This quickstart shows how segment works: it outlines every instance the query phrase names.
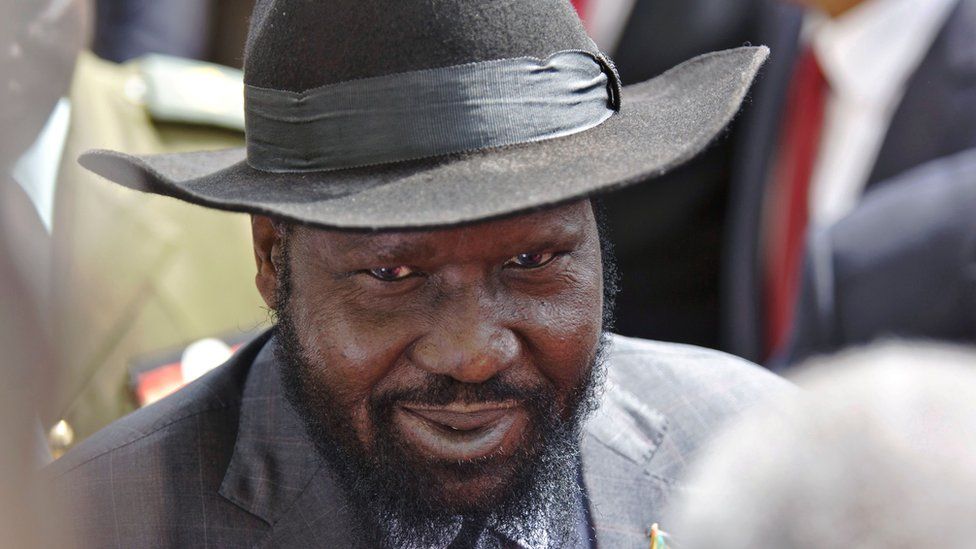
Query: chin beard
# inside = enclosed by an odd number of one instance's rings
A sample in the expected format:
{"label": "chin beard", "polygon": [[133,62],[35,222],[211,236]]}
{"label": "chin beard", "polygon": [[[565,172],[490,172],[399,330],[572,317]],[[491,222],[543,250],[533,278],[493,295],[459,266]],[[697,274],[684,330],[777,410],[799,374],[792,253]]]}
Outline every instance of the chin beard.
{"label": "chin beard", "polygon": [[[476,385],[460,383],[447,376],[432,376],[424,389],[407,393],[383,394],[369,402],[369,415],[376,434],[368,448],[357,437],[348,414],[336,407],[331,388],[318,381],[317,369],[304,350],[289,309],[290,283],[288,272],[282,272],[278,298],[275,352],[286,398],[300,416],[308,434],[356,510],[359,533],[372,545],[392,547],[441,547],[472,531],[471,548],[484,528],[532,547],[563,547],[575,537],[584,500],[580,480],[580,444],[583,420],[598,406],[597,390],[602,385],[604,356],[608,337],[604,335],[587,374],[567,398],[561,414],[552,387],[517,388],[497,379]],[[532,422],[525,441],[517,453],[504,459],[489,458],[467,462],[434,462],[420,457],[398,438],[391,418],[398,403],[405,401],[441,404],[458,400],[475,401],[517,399],[527,408]],[[476,479],[490,485],[478,487],[482,497],[474,499],[444,492],[441,481],[462,482]]]}

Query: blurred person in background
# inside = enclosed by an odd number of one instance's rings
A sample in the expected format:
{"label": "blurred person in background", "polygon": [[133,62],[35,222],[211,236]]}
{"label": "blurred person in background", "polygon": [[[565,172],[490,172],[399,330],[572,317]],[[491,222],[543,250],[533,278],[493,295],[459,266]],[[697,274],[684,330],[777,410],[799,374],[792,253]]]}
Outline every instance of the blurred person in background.
{"label": "blurred person in background", "polygon": [[[229,346],[216,341],[192,353],[192,361],[181,361],[180,351],[199,339],[214,336],[244,336],[266,318],[256,291],[249,284],[228,274],[251,268],[246,217],[220,216],[167,199],[139,200],[100,181],[75,163],[81,151],[105,146],[132,152],[163,152],[234,147],[242,143],[243,116],[241,72],[214,65],[167,56],[144,56],[120,65],[82,50],[80,35],[46,27],[49,13],[64,14],[65,20],[79,27],[82,1],[16,5],[19,9],[39,13],[39,23],[14,22],[12,31],[31,40],[51,31],[50,44],[32,49],[22,44],[5,50],[17,71],[4,73],[6,90],[13,98],[5,110],[4,128],[38,128],[14,133],[15,146],[4,151],[25,151],[5,161],[11,182],[3,191],[14,195],[3,201],[3,223],[18,225],[7,244],[48,342],[46,349],[58,377],[40,383],[34,397],[43,427],[50,428],[55,454],[139,405],[132,391],[139,379],[133,372],[136,365],[176,362],[174,387],[228,358]],[[37,108],[22,108],[26,100]]]}
{"label": "blurred person in background", "polygon": [[909,169],[868,196],[843,220],[812,234],[808,242],[806,269],[796,315],[796,323],[784,364],[794,364],[814,354],[829,353],[851,345],[864,344],[881,337],[921,338],[976,343],[976,148]]}
{"label": "blurred person in background", "polygon": [[[249,223],[245,216],[221,216],[168,199],[133,195],[106,184],[77,164],[78,155],[92,148],[111,148],[132,152],[162,152],[237,147],[244,141],[241,72],[197,61],[158,55],[143,56],[123,64],[106,61],[85,50],[79,56],[69,98],[72,115],[55,191],[52,224],[55,244],[52,319],[55,347],[64,377],[57,397],[58,413],[47,422],[65,421],[73,431],[75,442],[139,406],[132,393],[139,378],[135,368],[149,362],[148,370],[175,362],[180,376],[181,350],[203,338],[241,335],[254,329],[267,316],[253,287],[231,274],[253,267],[248,245]],[[227,358],[228,340],[220,353],[217,343],[207,364],[214,367]]]}
{"label": "blurred person in background", "polygon": [[[702,154],[677,170],[641,185],[621,190],[603,199],[611,239],[617,259],[620,289],[616,330],[625,335],[719,347],[719,298],[720,262],[727,206],[733,139],[737,123],[720,137]],[[573,0],[589,34],[604,51],[610,52],[626,84],[643,81],[663,72],[680,61],[706,52],[740,46],[747,42],[757,43],[753,29],[760,0]],[[747,102],[744,111],[755,108]]]}
{"label": "blurred person in background", "polygon": [[631,74],[627,77],[635,82],[654,77],[688,58],[725,47],[737,47],[751,39],[755,16],[762,0],[689,0],[685,2],[671,2],[659,0],[573,0],[589,34],[602,49],[614,55],[614,61],[618,68]]}
{"label": "blurred person in background", "polygon": [[101,58],[120,63],[151,53],[157,53],[192,59],[204,59],[208,52],[210,30],[213,12],[213,0],[94,0],[95,10],[95,35],[91,50]]}
{"label": "blurred person in background", "polygon": [[0,352],[0,443],[4,448],[0,455],[0,547],[64,547],[69,540],[61,539],[50,503],[36,489],[36,472],[50,457],[40,417],[53,409],[51,400],[36,397],[49,395],[60,379],[51,349],[46,307],[50,303],[49,280],[52,242],[41,217],[44,179],[25,167],[43,168],[45,163],[57,158],[59,149],[38,158],[38,148],[49,141],[56,150],[64,138],[56,120],[60,98],[67,92],[76,54],[84,40],[86,16],[80,3],[60,1],[24,2],[0,0],[0,111]]}
{"label": "blurred person in background", "polygon": [[255,0],[95,0],[95,33],[92,51],[101,58],[121,63],[149,54],[163,54],[181,58],[207,61],[238,68],[242,62],[240,53],[247,32],[247,21]]}
{"label": "blurred person in background", "polygon": [[972,548],[976,534],[976,428],[976,353],[974,349],[907,342],[893,342],[849,352],[814,363],[794,379],[804,390],[772,406],[757,408],[736,422],[707,447],[700,460],[689,467],[688,487],[671,510],[674,546],[683,549],[819,549],[827,547],[849,547],[861,549]]}
{"label": "blurred person in background", "polygon": [[863,196],[880,188],[908,169],[976,146],[976,4],[975,0],[804,0],[796,3],[770,3],[761,13],[757,38],[772,49],[771,60],[753,95],[753,107],[743,113],[735,151],[723,279],[723,343],[726,349],[753,360],[769,360],[782,356],[788,344],[801,275],[807,229],[827,227],[854,209]]}
{"label": "blurred person in background", "polygon": [[[57,164],[65,140],[66,124],[63,114],[63,95],[67,93],[76,57],[84,41],[84,14],[82,3],[53,0],[46,2],[4,2],[4,16],[0,25],[0,73],[2,80],[0,92],[0,211],[0,242],[2,253],[3,306],[0,310],[4,354],[4,404],[10,399],[29,404],[16,415],[4,415],[4,419],[23,420],[35,428],[38,417],[48,415],[54,408],[50,400],[36,402],[38,394],[50,395],[59,381],[56,361],[51,349],[50,316],[53,243],[47,222],[53,166]],[[32,458],[36,465],[45,461],[47,454],[42,445]],[[39,447],[34,444],[13,447],[29,451]]]}

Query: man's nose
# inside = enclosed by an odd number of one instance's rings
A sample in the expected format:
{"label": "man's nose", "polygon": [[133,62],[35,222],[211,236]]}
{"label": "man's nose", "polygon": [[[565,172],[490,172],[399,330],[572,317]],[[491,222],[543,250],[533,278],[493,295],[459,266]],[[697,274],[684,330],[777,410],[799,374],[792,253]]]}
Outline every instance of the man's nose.
{"label": "man's nose", "polygon": [[437,325],[415,343],[410,352],[410,358],[420,368],[430,373],[446,375],[464,383],[483,383],[514,365],[519,355],[520,343],[515,333],[498,318],[498,313],[482,302],[475,305],[455,302],[450,309],[456,314],[447,314],[438,318]]}

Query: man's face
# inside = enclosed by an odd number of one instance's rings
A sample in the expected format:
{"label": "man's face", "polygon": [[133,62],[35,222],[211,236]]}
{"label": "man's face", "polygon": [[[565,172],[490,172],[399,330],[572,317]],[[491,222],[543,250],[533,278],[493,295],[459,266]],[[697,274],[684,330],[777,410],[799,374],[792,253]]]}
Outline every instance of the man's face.
{"label": "man's face", "polygon": [[[578,420],[592,382],[592,373],[602,333],[603,277],[599,236],[590,203],[583,201],[551,210],[472,226],[434,231],[360,234],[293,228],[285,236],[265,218],[255,218],[255,244],[259,262],[258,285],[268,304],[277,310],[285,362],[298,363],[286,377],[317,437],[366,463],[363,467],[400,467],[399,474],[421,478],[420,495],[435,509],[466,513],[501,503],[515,484],[522,483],[557,429],[574,431],[560,436],[578,438]],[[399,464],[379,463],[385,454]]]}

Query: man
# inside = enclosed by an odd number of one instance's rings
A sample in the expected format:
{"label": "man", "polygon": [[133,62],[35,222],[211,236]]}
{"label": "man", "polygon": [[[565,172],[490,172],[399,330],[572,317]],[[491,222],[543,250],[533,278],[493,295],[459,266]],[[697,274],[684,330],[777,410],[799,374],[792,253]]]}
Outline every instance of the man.
{"label": "man", "polygon": [[[150,56],[121,64],[105,61],[84,50],[83,22],[90,7],[88,1],[54,1],[12,4],[3,51],[19,53],[3,57],[6,102],[3,109],[4,147],[1,213],[5,237],[24,287],[24,295],[9,293],[30,301],[46,338],[51,366],[42,380],[36,367],[32,401],[44,426],[61,425],[67,435],[51,446],[71,445],[134,409],[129,370],[133,363],[206,337],[230,335],[253,328],[266,318],[257,294],[247,281],[227,280],[227,275],[250,266],[248,219],[222,215],[162,198],[134,200],[132,193],[108,184],[76,164],[77,155],[93,147],[109,147],[140,154],[238,146],[242,143],[243,117],[240,72],[172,57]],[[125,263],[108,259],[126,255]],[[203,239],[204,233],[221,237]],[[212,291],[220,283],[223,291]]]}
{"label": "man", "polygon": [[717,422],[784,386],[768,373],[711,351],[606,336],[609,285],[591,195],[668,169],[699,151],[733,116],[767,52],[752,48],[710,54],[683,65],[661,78],[622,90],[612,64],[595,48],[566,0],[400,2],[340,0],[325,3],[278,0],[258,3],[245,53],[247,149],[141,157],[101,151],[83,156],[84,165],[124,185],[223,209],[251,212],[258,290],[279,319],[275,328],[240,351],[230,362],[174,396],[124,419],[88,440],[51,467],[57,488],[78,506],[69,519],[78,538],[91,545],[338,547],[644,547],[648,529],[674,489],[682,466]]}
{"label": "man", "polygon": [[[70,97],[71,119],[53,192],[52,323],[61,375],[59,391],[50,397],[54,408],[44,419],[50,426],[64,419],[79,441],[135,408],[130,383],[132,366],[207,337],[231,336],[254,329],[268,317],[252,284],[233,275],[252,266],[249,242],[250,225],[246,216],[229,216],[160,197],[141,197],[106,182],[77,164],[77,156],[96,146],[132,153],[144,154],[233,147],[242,144],[241,72],[200,62],[152,55],[118,65],[82,51],[78,56]],[[106,260],[125,256],[126,261]]]}
{"label": "man", "polygon": [[864,344],[881,337],[921,338],[970,343],[976,342],[976,215],[976,150],[968,150],[909,170],[869,196],[848,216],[825,230],[814,233],[808,244],[807,262],[792,341],[784,363],[793,365],[812,355],[833,352],[848,346]]}
{"label": "man", "polygon": [[751,360],[767,360],[783,352],[789,339],[808,229],[825,228],[851,211],[863,197],[908,169],[976,146],[976,64],[970,40],[976,30],[976,3],[972,0],[803,0],[800,7],[786,2],[772,3],[760,19],[761,38],[775,53],[755,94],[753,107],[744,114],[736,141],[723,274],[723,348]]}

